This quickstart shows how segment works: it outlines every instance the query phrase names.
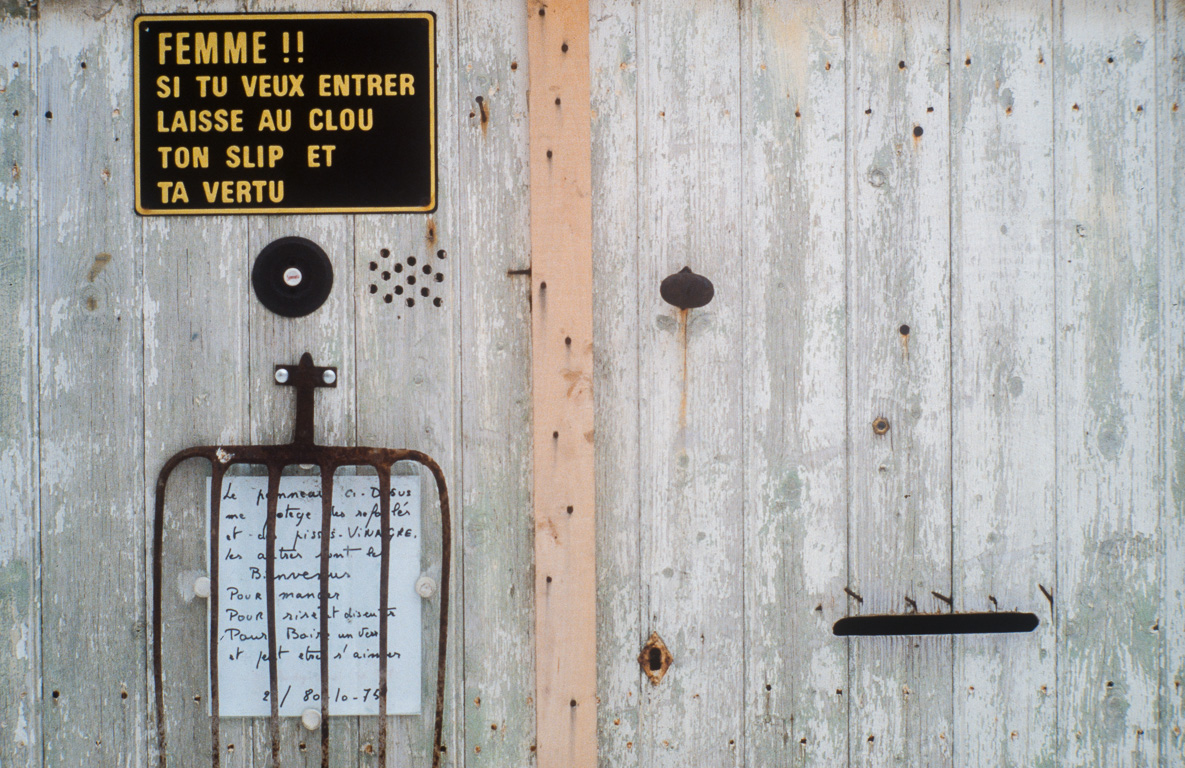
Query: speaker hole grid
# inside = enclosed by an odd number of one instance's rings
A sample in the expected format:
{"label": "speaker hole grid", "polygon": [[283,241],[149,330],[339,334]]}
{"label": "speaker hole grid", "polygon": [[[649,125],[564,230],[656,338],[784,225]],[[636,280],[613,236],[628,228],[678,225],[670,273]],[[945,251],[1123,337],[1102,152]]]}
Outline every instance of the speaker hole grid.
{"label": "speaker hole grid", "polygon": [[[410,308],[415,306],[417,293],[423,302],[438,308],[443,306],[443,296],[434,295],[433,290],[443,291],[443,285],[445,278],[441,263],[447,258],[447,252],[443,249],[436,251],[434,259],[430,256],[424,261],[411,254],[401,261],[393,254],[391,248],[379,248],[379,259],[391,262],[369,261],[368,266],[373,281],[366,290],[387,304],[393,304],[396,297],[404,297],[404,304]],[[423,282],[417,282],[421,276]]]}

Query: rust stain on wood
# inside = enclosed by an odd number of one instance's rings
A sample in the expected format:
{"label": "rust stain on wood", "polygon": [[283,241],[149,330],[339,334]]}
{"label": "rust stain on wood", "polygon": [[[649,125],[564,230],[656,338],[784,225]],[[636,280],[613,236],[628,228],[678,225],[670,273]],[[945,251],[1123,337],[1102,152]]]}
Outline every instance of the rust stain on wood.
{"label": "rust stain on wood", "polygon": [[87,275],[88,282],[94,282],[98,276],[112,259],[112,254],[104,252],[96,255],[93,263]]}
{"label": "rust stain on wood", "polygon": [[674,661],[673,656],[657,632],[653,632],[639,653],[638,662],[651,684],[657,686],[661,681]]}

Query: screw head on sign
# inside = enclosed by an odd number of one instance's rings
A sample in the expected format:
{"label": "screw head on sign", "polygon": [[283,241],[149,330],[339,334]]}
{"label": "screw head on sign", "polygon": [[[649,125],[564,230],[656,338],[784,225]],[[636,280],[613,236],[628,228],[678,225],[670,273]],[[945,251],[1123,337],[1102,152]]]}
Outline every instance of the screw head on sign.
{"label": "screw head on sign", "polygon": [[286,383],[289,379],[289,371],[285,368],[278,368],[275,372],[275,381],[280,384]]}
{"label": "screw head on sign", "polygon": [[199,598],[204,599],[208,599],[211,593],[211,582],[208,576],[201,576],[195,579],[193,587],[194,595]]}
{"label": "screw head on sign", "polygon": [[325,384],[333,384],[336,380],[336,375],[335,371],[331,370],[325,370],[322,377]]}
{"label": "screw head on sign", "polygon": [[320,710],[309,708],[303,711],[301,715],[301,721],[303,725],[307,730],[312,731],[316,730],[320,727],[322,718]]}
{"label": "screw head on sign", "polygon": [[303,275],[300,270],[295,267],[290,267],[283,272],[283,282],[290,287],[295,287],[299,285],[303,279]]}
{"label": "screw head on sign", "polygon": [[437,584],[435,580],[428,576],[421,576],[417,581],[415,585],[415,589],[418,595],[425,599],[432,597],[435,593],[437,589]]}

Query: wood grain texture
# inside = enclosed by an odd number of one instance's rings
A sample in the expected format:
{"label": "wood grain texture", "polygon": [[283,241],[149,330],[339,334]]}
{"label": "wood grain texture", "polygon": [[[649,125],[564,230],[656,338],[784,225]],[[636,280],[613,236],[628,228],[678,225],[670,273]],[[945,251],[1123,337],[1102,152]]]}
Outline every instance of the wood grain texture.
{"label": "wood grain texture", "polygon": [[537,0],[528,4],[527,20],[529,69],[532,326],[532,382],[535,550],[535,650],[538,765],[542,768],[595,768],[597,751],[596,648],[595,484],[593,387],[591,151],[588,0]]}
{"label": "wood grain texture", "polygon": [[[246,442],[248,434],[248,400],[246,318],[250,290],[246,265],[247,219],[220,217],[212,219],[164,218],[143,221],[144,262],[145,424],[146,509],[153,509],[156,475],[167,457],[190,445]],[[211,746],[208,714],[207,601],[194,597],[193,579],[207,572],[206,518],[208,463],[197,461],[180,466],[169,480],[163,556],[163,662],[170,766],[208,766]],[[242,755],[244,721],[223,720],[222,745],[237,744]],[[151,526],[147,526],[146,552],[151,559]],[[156,717],[150,694],[150,716]],[[152,567],[147,572],[150,595]],[[155,757],[155,742],[148,751]]]}
{"label": "wood grain texture", "polygon": [[1056,217],[1057,419],[1058,585],[1055,593],[1058,627],[1058,713],[1061,759],[1070,764],[1142,765],[1156,762],[1158,749],[1157,704],[1160,669],[1158,552],[1161,480],[1159,429],[1159,261],[1156,254],[1155,29],[1152,3],[1063,3],[1056,59],[1055,108]]}
{"label": "wood grain texture", "polygon": [[138,225],[132,213],[131,7],[74,2],[40,9],[38,49],[38,204],[41,481],[42,690],[43,761],[46,766],[133,765],[142,759],[146,746],[143,459],[142,263]]}
{"label": "wood grain texture", "polygon": [[531,481],[530,277],[507,272],[530,267],[526,20],[524,2],[458,3],[456,98],[442,113],[459,124],[457,152],[459,180],[456,244],[460,284],[457,299],[460,312],[462,477],[463,535],[459,543],[465,607],[463,627],[465,680],[463,754],[454,756],[455,762],[477,768],[532,764],[536,733],[534,657],[534,586]]}
{"label": "wood grain texture", "polygon": [[36,66],[37,22],[19,5],[0,14],[0,49],[5,52],[0,70],[0,261],[0,417],[0,765],[27,768],[41,765],[40,709],[41,705],[39,648],[41,623],[38,574],[39,552],[38,483],[39,473],[37,320],[38,316],[36,214],[37,159]]}
{"label": "wood grain texture", "polygon": [[[675,658],[660,686],[644,685],[637,744],[640,766],[739,765],[744,762],[743,672],[744,656],[743,560],[744,556],[742,390],[738,380],[744,346],[741,207],[740,20],[737,7],[714,3],[657,2],[640,9],[638,28],[638,219],[639,223],[638,300],[642,559],[641,574],[646,622],[644,635],[656,630]],[[680,311],[659,298],[660,280],[686,266],[708,277],[715,285],[715,299],[704,308]]]}
{"label": "wood grain texture", "polygon": [[[292,439],[294,408],[291,388],[276,386],[272,377],[275,364],[296,362],[305,351],[312,353],[315,364],[338,367],[339,381],[337,388],[320,390],[315,397],[316,419],[315,441],[324,445],[357,445],[358,371],[355,361],[356,341],[356,294],[350,289],[355,283],[355,217],[347,215],[281,215],[251,217],[248,229],[248,267],[265,246],[278,238],[296,235],[317,243],[328,255],[334,274],[334,288],[322,308],[304,318],[286,318],[273,314],[252,297],[248,311],[250,418],[253,443],[286,443]],[[297,719],[281,718],[282,764],[314,767],[320,765],[319,735],[308,732]],[[331,724],[331,759],[335,764],[352,765],[367,745],[361,741],[356,717]],[[254,718],[252,739],[253,765],[270,765],[271,751],[270,725],[266,718]],[[323,11],[323,7],[312,0],[260,0],[251,4],[251,12]],[[291,474],[310,473],[306,470],[289,468]],[[371,743],[371,753],[378,748]]]}
{"label": "wood grain texture", "polygon": [[[864,599],[848,601],[852,613],[944,612],[950,607],[933,593],[951,597],[949,220],[948,9],[944,2],[857,4],[850,9],[848,86],[849,198],[848,330],[849,562],[850,588]],[[950,637],[857,639],[851,641],[850,752],[852,763],[873,766],[901,763],[934,766],[950,765],[952,739]],[[877,434],[873,426],[877,419],[887,420],[887,433]]]}
{"label": "wood grain texture", "polygon": [[[287,215],[283,216],[251,217],[248,227],[247,265],[269,243],[281,237],[296,235],[314,241],[324,249],[334,269],[335,288],[319,311],[302,318],[287,318],[274,315],[253,298],[248,305],[250,424],[252,442],[262,444],[291,442],[294,412],[292,388],[277,386],[273,379],[274,364],[296,362],[305,351],[310,352],[316,365],[337,366],[340,380],[337,388],[320,390],[315,396],[316,422],[315,442],[325,445],[350,445],[356,441],[356,393],[357,371],[354,358],[355,296],[349,289],[354,283],[354,222],[352,216]],[[300,743],[311,737],[297,719],[282,718],[283,764],[317,766],[321,756],[317,748],[300,750]],[[254,765],[270,765],[271,748],[270,725],[266,718],[254,718],[253,740]],[[352,742],[348,747],[351,752],[360,747]],[[290,473],[301,474],[302,470],[290,468]],[[344,727],[343,740],[351,732]]]}
{"label": "wood grain texture", "polygon": [[639,260],[637,120],[630,118],[636,110],[638,62],[636,6],[629,0],[598,0],[590,3],[590,68],[592,75],[592,157],[593,317],[597,514],[597,631],[598,761],[604,768],[636,768],[639,764],[638,735],[643,676],[635,659],[648,636],[641,575],[640,463],[638,326],[640,285],[636,277]]}
{"label": "wood grain texture", "polygon": [[[598,747],[602,766],[857,765],[1185,766],[1185,391],[1182,122],[1185,7],[1177,0],[1029,2],[646,2],[592,0],[590,14],[596,469]],[[437,14],[441,207],[434,215],[134,218],[131,201],[131,13],[325,8],[309,2],[42,2],[38,19],[13,6],[0,14],[0,367],[0,766],[148,765],[152,689],[145,654],[146,505],[162,458],[195,442],[290,439],[291,393],[271,384],[271,366],[307,350],[343,374],[338,389],[317,393],[319,441],[421,447],[441,459],[455,494],[455,566],[445,764],[498,768],[536,763],[535,584],[532,512],[531,323],[546,278],[531,248],[527,30],[539,4],[429,0]],[[204,568],[202,465],[176,474],[168,498],[165,650],[172,765],[209,766],[203,604],[191,598],[192,578]],[[302,321],[272,317],[249,293],[250,264],[265,243],[293,233],[325,245],[338,275],[329,304]],[[955,610],[1032,609],[1043,625],[1025,637],[835,640],[829,626],[842,614],[949,610]],[[383,302],[381,264],[414,257],[446,274],[414,307]],[[686,264],[716,282],[716,300],[686,318],[658,299],[658,281]],[[269,765],[267,721],[225,721],[223,765]],[[376,719],[333,720],[333,766],[372,766]],[[393,718],[389,765],[422,765],[430,755],[429,721]],[[657,688],[640,675],[636,654],[653,629],[663,636],[676,662]],[[317,734],[284,723],[284,766],[315,766]],[[425,610],[425,713],[432,704],[433,599]],[[332,8],[404,9],[413,1],[359,0]],[[432,574],[439,550],[427,539],[423,565]],[[874,436],[871,421],[884,415],[890,432]]]}
{"label": "wood grain texture", "polygon": [[[247,217],[222,217],[166,217],[140,219],[143,256],[144,390],[146,509],[154,508],[156,476],[167,457],[190,445],[247,442],[249,409],[247,314],[251,295],[247,246]],[[207,602],[194,596],[193,581],[208,570],[206,478],[211,474],[207,462],[195,461],[181,465],[170,478],[166,498],[162,585],[164,686],[169,765],[206,768],[211,761]],[[221,746],[236,744],[235,753],[224,753],[228,765],[244,763],[251,721],[228,718],[221,723]],[[142,7],[144,13],[195,12],[195,7],[172,0],[153,0]],[[152,595],[152,525],[146,524],[147,595]],[[149,722],[155,722],[154,684],[147,673]],[[202,10],[233,12],[238,4],[229,0],[218,5],[202,4]],[[149,730],[148,760],[156,760],[155,730]],[[146,646],[150,655],[153,639],[149,623]]]}
{"label": "wood grain texture", "polygon": [[746,765],[834,766],[847,764],[847,643],[832,636],[830,625],[845,614],[847,500],[844,401],[847,349],[845,335],[845,185],[821,184],[817,180],[845,178],[844,9],[842,2],[757,2],[744,5],[742,72],[744,292],[744,389],[745,655]]}
{"label": "wood grain texture", "polygon": [[954,638],[954,765],[1056,765],[1056,630],[1052,608],[1040,588],[1052,589],[1055,577],[1054,389],[1053,130],[1053,18],[1048,2],[981,3],[965,0],[952,7],[951,127],[952,303],[952,508],[954,608],[959,611],[1017,610],[1037,613],[1042,624],[1032,635],[967,636]]}
{"label": "wood grain texture", "polygon": [[[458,230],[460,180],[456,151],[461,123],[450,110],[438,108],[437,142],[445,151],[438,152],[438,211],[425,215],[362,215],[355,217],[354,294],[356,322],[358,444],[416,448],[436,458],[450,484],[453,546],[449,655],[446,663],[443,764],[462,751],[458,717],[462,704],[462,645],[458,638],[463,616],[458,550],[461,538],[459,467],[463,448],[460,436],[460,332]],[[389,722],[387,755],[389,766],[431,766],[434,735],[440,593],[424,601],[422,617],[422,709],[419,717],[394,717]],[[436,14],[437,105],[455,105],[457,96],[456,19],[454,5],[446,2],[407,2],[393,9],[388,2],[367,2],[365,10],[430,10]],[[441,512],[431,474],[422,470],[422,572],[441,583]],[[360,718],[361,744],[377,742],[377,718]],[[372,761],[355,745],[353,753],[360,766]]]}
{"label": "wood grain texture", "polygon": [[1159,698],[1159,760],[1162,768],[1182,768],[1185,764],[1185,570],[1185,266],[1181,258],[1185,248],[1185,111],[1185,3],[1167,0],[1157,7],[1156,66],[1157,173],[1158,247],[1160,265],[1161,431],[1163,497],[1158,528],[1163,538],[1160,572],[1162,580],[1159,611],[1160,665]]}

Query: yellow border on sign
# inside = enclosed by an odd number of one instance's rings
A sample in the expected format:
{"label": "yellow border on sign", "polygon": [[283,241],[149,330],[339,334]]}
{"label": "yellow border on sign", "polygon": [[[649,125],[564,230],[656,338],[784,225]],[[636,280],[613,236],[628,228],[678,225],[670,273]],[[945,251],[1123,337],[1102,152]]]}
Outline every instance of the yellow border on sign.
{"label": "yellow border on sign", "polygon": [[[239,215],[294,214],[385,213],[429,213],[437,208],[437,116],[435,100],[435,90],[437,75],[435,39],[435,12],[357,12],[352,13],[194,14],[171,14],[139,15],[134,18],[133,30],[134,96],[134,167],[135,211],[141,216],[230,214]],[[431,74],[429,93],[430,125],[430,163],[431,199],[428,205],[415,207],[387,207],[241,208],[159,209],[146,208],[141,204],[140,131],[140,30],[142,22],[188,20],[226,21],[231,20],[273,20],[277,19],[310,20],[339,19],[343,18],[373,19],[378,18],[427,19],[429,27],[429,69]]]}

